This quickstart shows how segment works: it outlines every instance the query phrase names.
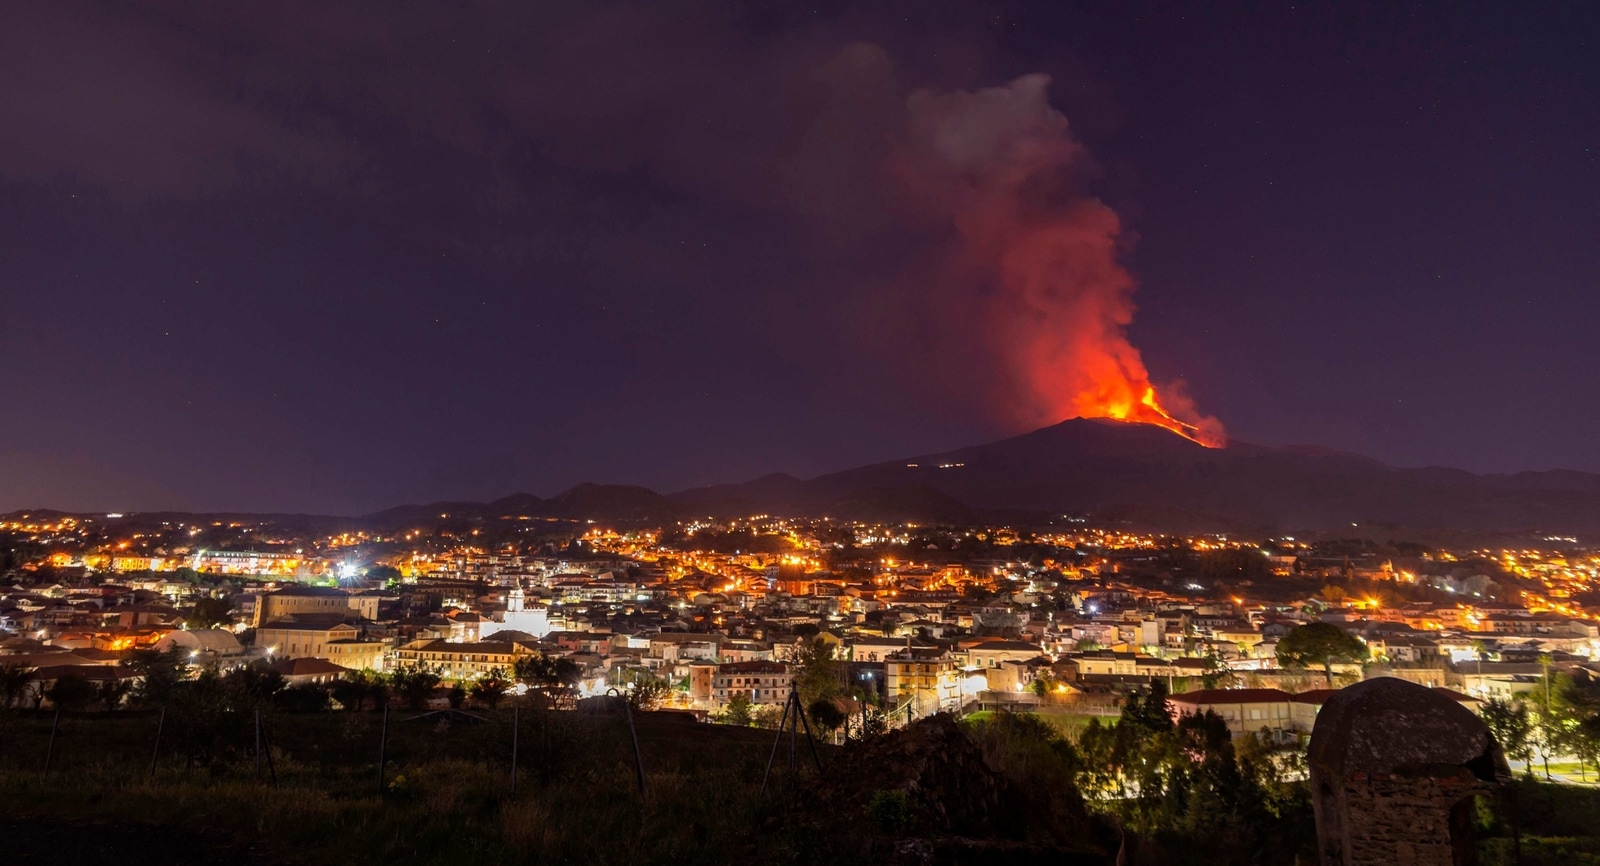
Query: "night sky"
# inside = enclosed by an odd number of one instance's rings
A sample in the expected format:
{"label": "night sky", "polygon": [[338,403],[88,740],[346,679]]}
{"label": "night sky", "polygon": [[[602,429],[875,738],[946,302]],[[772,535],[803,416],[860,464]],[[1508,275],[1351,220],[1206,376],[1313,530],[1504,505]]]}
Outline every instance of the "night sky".
{"label": "night sky", "polygon": [[[1115,224],[1102,238],[1137,284],[1128,336],[1156,383],[1176,382],[1235,438],[1268,444],[1317,443],[1405,465],[1453,465],[1480,471],[1600,467],[1600,15],[1591,4],[1256,4],[907,2],[835,3],[85,3],[56,0],[7,6],[0,49],[0,508],[364,511],[406,502],[555,492],[582,480],[641,483],[663,491],[781,471],[804,475],[1015,434],[1046,420],[1013,350],[1061,323],[1033,319],[1003,333],[973,317],[1007,298],[984,264],[1046,213]],[[923,158],[953,115],[980,141],[990,112],[1059,146],[1042,159],[1049,178],[998,182],[995,167],[932,166]],[[994,196],[957,196],[974,171]]]}

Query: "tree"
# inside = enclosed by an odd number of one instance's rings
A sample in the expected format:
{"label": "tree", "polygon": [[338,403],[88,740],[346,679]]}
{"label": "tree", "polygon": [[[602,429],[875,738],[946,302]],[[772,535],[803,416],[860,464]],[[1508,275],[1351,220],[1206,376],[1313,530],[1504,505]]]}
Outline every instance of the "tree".
{"label": "tree", "polygon": [[1332,665],[1336,662],[1346,663],[1365,662],[1369,656],[1368,649],[1364,642],[1331,623],[1316,622],[1298,626],[1288,632],[1277,646],[1277,657],[1280,664],[1291,669],[1304,670],[1319,666],[1326,675],[1329,688],[1333,688]]}
{"label": "tree", "polygon": [[784,721],[784,707],[777,704],[763,704],[757,706],[752,713],[752,725],[758,728],[769,729],[777,729]]}
{"label": "tree", "polygon": [[808,706],[821,698],[838,696],[843,691],[840,662],[834,658],[833,648],[824,637],[819,636],[800,643],[791,660],[793,682],[799,691],[802,705]]}
{"label": "tree", "polygon": [[748,693],[743,691],[736,691],[730,697],[728,703],[720,717],[723,724],[748,727],[753,723],[752,708],[752,702]]}
{"label": "tree", "polygon": [[878,736],[888,732],[888,722],[886,714],[880,709],[876,707],[864,707],[860,721],[860,737],[864,739]]}
{"label": "tree", "polygon": [[370,581],[381,582],[388,586],[397,583],[403,575],[399,569],[389,565],[374,565],[366,570],[364,577]]}
{"label": "tree", "polygon": [[1227,666],[1220,653],[1213,648],[1201,657],[1204,664],[1201,675],[1202,687],[1208,689],[1223,688],[1231,685],[1235,679],[1235,675]]}
{"label": "tree", "polygon": [[0,699],[4,699],[0,708],[12,708],[28,690],[28,685],[34,677],[35,669],[29,666],[17,663],[0,663]]}
{"label": "tree", "polygon": [[1520,703],[1513,704],[1500,698],[1489,698],[1482,710],[1482,718],[1500,745],[1505,754],[1512,759],[1524,762],[1530,775],[1532,771],[1533,739],[1533,724],[1526,707]]}
{"label": "tree", "polygon": [[1575,668],[1572,672],[1555,675],[1554,704],[1556,711],[1580,720],[1592,716],[1600,715],[1600,676],[1591,675],[1585,668]]}
{"label": "tree", "polygon": [[1078,751],[1052,724],[1035,714],[999,712],[981,721],[965,720],[962,726],[975,744],[981,748],[985,764],[1020,787],[1034,793],[1033,803],[1048,804],[1057,821],[1045,821],[1045,826],[1069,826],[1083,813],[1084,801],[1075,780],[1082,764]]}
{"label": "tree", "polygon": [[135,650],[125,664],[140,681],[133,696],[150,705],[164,705],[169,702],[175,689],[184,678],[187,671],[187,662],[181,650],[174,646],[165,651],[151,649]]}
{"label": "tree", "polygon": [[375,699],[375,707],[385,705],[387,696],[387,687],[384,676],[373,671],[362,670],[352,672],[334,683],[331,688],[332,697],[342,706],[351,711],[360,711],[369,696]]}
{"label": "tree", "polygon": [[328,710],[330,706],[330,694],[328,688],[313,684],[286,687],[274,695],[274,702],[278,707],[291,712],[315,712]]}
{"label": "tree", "polygon": [[638,710],[654,710],[659,708],[671,693],[671,685],[664,680],[650,675],[643,675],[633,681],[624,696],[632,708]]}
{"label": "tree", "polygon": [[1199,556],[1201,578],[1211,581],[1267,580],[1273,575],[1267,558],[1257,549],[1236,548],[1205,552]]}
{"label": "tree", "polygon": [[225,685],[235,693],[241,701],[259,707],[271,702],[276,695],[287,686],[282,674],[261,663],[239,668],[229,672],[224,678]]}
{"label": "tree", "polygon": [[1172,730],[1174,725],[1165,682],[1159,679],[1153,679],[1148,691],[1135,691],[1128,696],[1123,705],[1118,728],[1131,727],[1150,733],[1161,733]]}
{"label": "tree", "polygon": [[183,619],[190,629],[207,629],[219,627],[230,623],[233,606],[227,598],[203,597],[194,602],[193,610]]}
{"label": "tree", "polygon": [[428,700],[442,679],[438,672],[421,664],[398,667],[391,676],[391,681],[397,695],[409,709],[420,711],[426,709]]}
{"label": "tree", "polygon": [[80,710],[87,706],[95,697],[95,686],[83,675],[74,671],[68,671],[57,678],[44,692],[44,696],[50,700],[52,704],[63,710],[71,711]]}
{"label": "tree", "polygon": [[549,698],[551,703],[559,705],[568,704],[575,693],[583,673],[576,663],[565,657],[554,657],[541,652],[518,658],[513,666],[513,675],[516,680],[525,684]]}
{"label": "tree", "polygon": [[468,691],[458,682],[452,684],[447,697],[448,703],[452,710],[460,710],[465,703],[468,697]]}
{"label": "tree", "polygon": [[1482,674],[1482,663],[1491,654],[1487,643],[1480,639],[1474,639],[1471,643],[1471,648],[1477,659],[1477,672],[1480,677]]}
{"label": "tree", "polygon": [[102,681],[95,686],[94,691],[95,702],[99,704],[109,713],[117,709],[132,690],[133,684],[131,680],[123,679],[110,679]]}
{"label": "tree", "polygon": [[1557,674],[1554,679],[1552,709],[1560,730],[1559,740],[1562,747],[1578,758],[1581,772],[1586,776],[1585,763],[1595,763],[1600,770],[1600,679],[1582,668],[1576,668],[1569,672]]}
{"label": "tree", "polygon": [[491,709],[495,709],[503,698],[506,691],[512,684],[506,677],[503,669],[497,667],[492,669],[473,682],[469,692],[474,701],[484,705]]}
{"label": "tree", "polygon": [[1551,678],[1551,669],[1554,663],[1551,653],[1540,653],[1537,657],[1537,661],[1542,671],[1542,676],[1544,683],[1544,702],[1545,714],[1549,716],[1552,706],[1553,696]]}
{"label": "tree", "polygon": [[822,731],[830,734],[842,727],[847,720],[847,716],[834,699],[828,698],[819,698],[807,707],[806,712],[811,721]]}
{"label": "tree", "polygon": [[1123,825],[1146,836],[1177,832],[1192,839],[1225,840],[1248,848],[1261,821],[1255,810],[1264,798],[1258,789],[1254,769],[1247,774],[1234,752],[1232,736],[1225,721],[1214,713],[1185,714],[1176,721],[1166,711],[1166,694],[1157,681],[1149,692],[1129,696],[1117,725],[1108,728],[1093,719],[1078,737],[1077,788],[1102,809],[1116,814]]}

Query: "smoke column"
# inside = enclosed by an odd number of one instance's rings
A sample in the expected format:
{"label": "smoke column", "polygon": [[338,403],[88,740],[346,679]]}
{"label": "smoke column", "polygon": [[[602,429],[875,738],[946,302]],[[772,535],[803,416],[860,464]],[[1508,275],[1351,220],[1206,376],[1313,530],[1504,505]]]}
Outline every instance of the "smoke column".
{"label": "smoke column", "polygon": [[1177,383],[1157,389],[1125,330],[1134,317],[1135,280],[1120,262],[1121,223],[1114,210],[1079,189],[1089,156],[1070,131],[1067,118],[1048,104],[1048,76],[1031,74],[998,88],[940,93],[920,89],[909,96],[909,130],[892,165],[930,219],[949,224],[945,277],[982,289],[974,320],[959,325],[977,329],[1006,378],[1006,400],[1016,422],[1038,427],[1072,417],[1099,417],[1158,424],[1209,446],[1223,446],[1226,434],[1217,419],[1200,414]]}

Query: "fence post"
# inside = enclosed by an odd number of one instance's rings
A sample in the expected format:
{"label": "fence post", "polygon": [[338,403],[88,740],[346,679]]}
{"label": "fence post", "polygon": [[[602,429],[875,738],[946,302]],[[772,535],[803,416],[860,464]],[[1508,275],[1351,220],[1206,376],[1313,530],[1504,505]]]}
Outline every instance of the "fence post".
{"label": "fence post", "polygon": [[254,772],[256,780],[259,781],[261,776],[262,750],[262,736],[261,727],[260,710],[256,709],[253,716],[254,726]]}
{"label": "fence post", "polygon": [[799,704],[799,700],[798,693],[796,693],[796,714],[799,721],[804,727],[807,738],[810,751],[812,755],[815,766],[820,777],[822,773],[822,767],[819,754],[816,747],[816,741],[808,722]]}
{"label": "fence post", "polygon": [[764,796],[767,788],[773,764],[782,740],[784,729],[789,720],[790,701],[786,699],[775,739],[769,757],[763,777],[760,796]]}
{"label": "fence post", "polygon": [[61,713],[61,709],[58,705],[55,710],[45,762],[42,775],[47,775],[50,769],[53,757],[54,749]]}
{"label": "fence post", "polygon": [[515,796],[517,785],[517,774],[518,742],[520,726],[520,705],[514,704],[512,749],[511,750],[510,781],[510,793]]}
{"label": "fence post", "polygon": [[626,697],[616,687],[607,690],[607,695],[615,697],[621,704],[627,722],[635,758],[637,781],[641,797],[641,807],[646,793],[646,782],[642,758],[642,754],[630,705]]}
{"label": "fence post", "polygon": [[148,776],[152,780],[155,775],[164,725],[164,721],[167,707],[163,706],[160,712],[154,746],[153,747]]}
{"label": "fence post", "polygon": [[378,765],[377,784],[378,794],[382,795],[384,789],[388,712],[388,707],[386,703],[383,709],[382,729],[380,741],[380,752]]}
{"label": "fence post", "polygon": [[266,760],[269,777],[269,785],[275,789],[277,784],[274,760],[272,756],[270,739],[267,735],[263,724],[259,727],[262,749]]}

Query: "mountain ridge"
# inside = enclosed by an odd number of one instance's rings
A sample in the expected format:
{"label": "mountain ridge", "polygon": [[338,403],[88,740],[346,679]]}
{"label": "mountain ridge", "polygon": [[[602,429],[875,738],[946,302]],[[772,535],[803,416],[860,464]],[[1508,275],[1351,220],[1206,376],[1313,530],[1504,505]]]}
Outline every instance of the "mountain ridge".
{"label": "mountain ridge", "polygon": [[805,479],[777,472],[744,482],[696,487],[665,494],[637,485],[583,483],[547,498],[520,492],[484,503],[447,501],[399,506],[352,518],[331,518],[395,528],[444,520],[545,519],[637,523],[761,514],[887,522],[963,523],[995,518],[1048,520],[1065,514],[1123,521],[1170,531],[1238,531],[1333,530],[1346,525],[1376,524],[1443,530],[1577,534],[1600,532],[1600,475],[1565,469],[1482,475],[1449,467],[1398,468],[1364,456],[1316,446],[1265,446],[1241,441],[1210,449],[1160,427],[1099,419],[1072,419],[1005,439],[850,468]]}

